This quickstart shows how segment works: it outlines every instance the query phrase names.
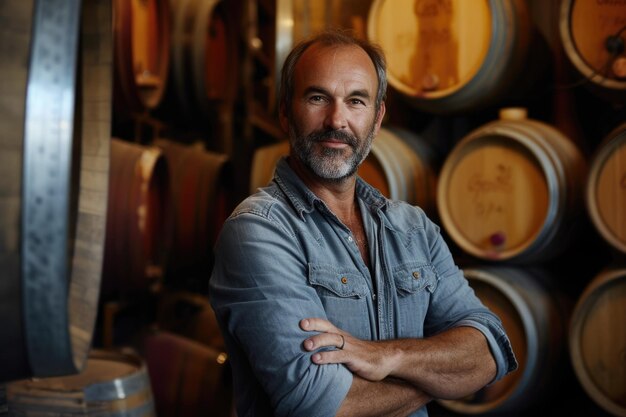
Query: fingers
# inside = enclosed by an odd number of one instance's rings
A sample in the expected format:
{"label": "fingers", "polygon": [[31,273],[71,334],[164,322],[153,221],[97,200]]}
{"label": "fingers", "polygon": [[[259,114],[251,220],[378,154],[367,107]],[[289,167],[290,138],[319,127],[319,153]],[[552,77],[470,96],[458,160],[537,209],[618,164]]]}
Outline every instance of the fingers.
{"label": "fingers", "polygon": [[305,349],[309,351],[313,351],[325,347],[334,347],[338,349],[344,349],[346,344],[346,338],[344,335],[337,333],[321,333],[314,336],[307,338],[303,343]]}
{"label": "fingers", "polygon": [[333,350],[321,351],[313,354],[311,358],[313,362],[317,364],[338,363],[343,363],[345,354],[341,351],[345,349],[348,342],[349,334],[342,331],[327,320],[319,318],[308,318],[300,321],[300,327],[306,331],[321,332],[308,338],[302,344],[307,351],[314,351],[323,348],[336,348]]}
{"label": "fingers", "polygon": [[300,326],[303,330],[308,331],[331,332],[337,333],[340,331],[332,323],[327,320],[319,318],[307,318],[300,321]]}

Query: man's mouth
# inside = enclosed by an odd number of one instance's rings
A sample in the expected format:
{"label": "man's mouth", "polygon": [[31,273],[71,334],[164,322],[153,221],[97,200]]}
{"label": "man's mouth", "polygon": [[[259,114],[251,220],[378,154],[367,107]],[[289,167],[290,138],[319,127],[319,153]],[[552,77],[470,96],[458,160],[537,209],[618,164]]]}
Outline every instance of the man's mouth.
{"label": "man's mouth", "polygon": [[325,146],[336,148],[343,148],[347,146],[356,146],[356,140],[352,138],[349,134],[339,131],[325,131],[311,134],[310,139]]}
{"label": "man's mouth", "polygon": [[333,138],[323,138],[325,139],[321,139],[317,140],[317,142],[325,146],[335,148],[344,148],[349,146],[349,144],[344,140]]}

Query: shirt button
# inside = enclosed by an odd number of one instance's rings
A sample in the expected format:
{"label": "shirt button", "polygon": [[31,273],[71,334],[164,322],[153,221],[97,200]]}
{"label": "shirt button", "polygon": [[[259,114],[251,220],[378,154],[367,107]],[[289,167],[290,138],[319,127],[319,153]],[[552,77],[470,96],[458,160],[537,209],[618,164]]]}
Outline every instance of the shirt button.
{"label": "shirt button", "polygon": [[372,294],[372,299],[375,301],[377,297],[376,294]]}
{"label": "shirt button", "polygon": [[420,275],[421,274],[417,271],[413,272],[412,274],[414,278],[415,279],[419,279]]}
{"label": "shirt button", "polygon": [[347,284],[348,281],[347,276],[346,278],[345,276],[341,278],[341,282],[344,284]]}
{"label": "shirt button", "polygon": [[348,236],[348,241],[351,242],[353,241],[353,238],[350,236]]}

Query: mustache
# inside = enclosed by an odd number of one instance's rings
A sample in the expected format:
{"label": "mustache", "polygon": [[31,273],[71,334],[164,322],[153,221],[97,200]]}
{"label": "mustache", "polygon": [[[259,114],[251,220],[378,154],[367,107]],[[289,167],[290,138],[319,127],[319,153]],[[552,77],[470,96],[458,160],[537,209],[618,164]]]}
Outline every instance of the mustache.
{"label": "mustache", "polygon": [[317,131],[310,133],[307,137],[308,140],[316,142],[331,140],[343,142],[351,146],[352,147],[356,147],[358,144],[358,139],[354,136],[344,131],[340,130],[327,130],[323,131]]}

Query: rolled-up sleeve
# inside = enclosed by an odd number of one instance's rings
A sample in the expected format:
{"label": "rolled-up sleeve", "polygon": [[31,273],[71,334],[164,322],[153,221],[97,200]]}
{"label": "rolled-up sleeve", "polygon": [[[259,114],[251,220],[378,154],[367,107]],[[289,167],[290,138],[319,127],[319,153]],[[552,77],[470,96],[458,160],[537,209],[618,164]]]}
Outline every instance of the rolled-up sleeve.
{"label": "rolled-up sleeve", "polygon": [[[276,416],[327,416],[336,414],[352,383],[352,373],[340,364],[318,366],[311,361],[312,352],[303,350],[303,341],[312,334],[299,329],[299,320],[309,317],[326,317],[322,304],[315,290],[306,283],[307,265],[296,233],[261,214],[245,213],[233,217],[225,222],[215,252],[215,264],[210,283],[209,295],[229,350],[242,355],[232,357],[232,361],[243,360],[265,394]],[[237,375],[237,367],[234,363],[235,387],[243,375]]]}
{"label": "rolled-up sleeve", "polygon": [[428,221],[425,228],[431,251],[432,261],[437,273],[437,287],[433,294],[432,301],[424,328],[426,335],[432,335],[453,327],[465,326],[472,327],[480,331],[486,339],[497,366],[495,381],[516,369],[518,365],[509,339],[499,317],[485,306],[476,295],[461,271],[455,263],[448,247],[439,233],[439,227]]}

